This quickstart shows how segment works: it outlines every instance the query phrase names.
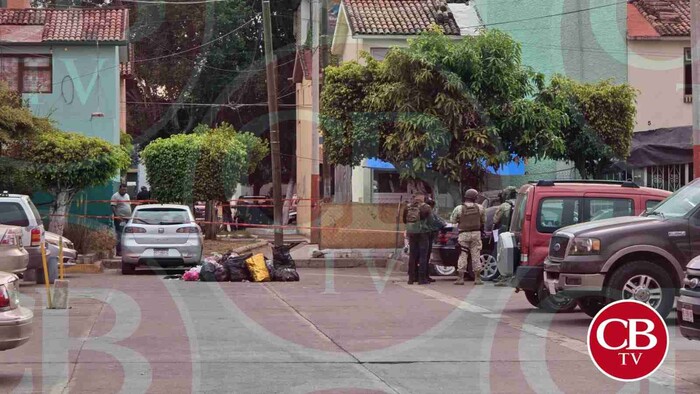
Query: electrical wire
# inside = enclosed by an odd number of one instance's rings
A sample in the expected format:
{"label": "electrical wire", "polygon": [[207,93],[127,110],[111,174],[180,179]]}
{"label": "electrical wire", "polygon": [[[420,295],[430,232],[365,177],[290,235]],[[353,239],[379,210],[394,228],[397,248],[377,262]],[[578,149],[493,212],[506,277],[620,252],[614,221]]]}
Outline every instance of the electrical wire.
{"label": "electrical wire", "polygon": [[230,1],[228,0],[195,0],[175,1],[153,0],[120,0],[123,2],[139,4],[165,5],[192,5],[212,3],[223,2]]}

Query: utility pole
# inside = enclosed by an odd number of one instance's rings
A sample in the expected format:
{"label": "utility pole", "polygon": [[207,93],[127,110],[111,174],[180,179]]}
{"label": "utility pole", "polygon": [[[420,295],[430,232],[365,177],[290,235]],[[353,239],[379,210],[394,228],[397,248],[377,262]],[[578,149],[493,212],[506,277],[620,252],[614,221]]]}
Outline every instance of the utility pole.
{"label": "utility pole", "polygon": [[[328,15],[328,0],[321,0],[320,25],[320,33],[321,37],[320,50],[320,70],[325,69],[329,62]],[[327,198],[331,197],[332,192],[331,188],[332,182],[331,167],[328,158],[327,152],[324,145],[323,156],[322,176],[323,186],[323,197]]]}
{"label": "utility pole", "polygon": [[691,44],[692,78],[693,124],[693,177],[696,178],[700,177],[700,1],[696,0],[690,0],[691,14]]}
{"label": "utility pole", "polygon": [[280,149],[277,94],[276,77],[276,63],[274,59],[271,22],[270,0],[263,0],[262,3],[264,35],[264,46],[266,65],[267,88],[271,152],[274,208],[274,246],[283,246],[283,239],[282,216],[283,211],[281,185],[281,172]]}
{"label": "utility pole", "polygon": [[311,188],[312,202],[312,220],[311,243],[320,243],[320,233],[319,229],[320,225],[319,199],[320,195],[319,169],[320,165],[319,154],[319,123],[320,101],[320,31],[320,17],[321,9],[319,0],[312,0],[312,51],[313,55],[312,62],[312,131],[311,135],[312,141],[312,184]]}

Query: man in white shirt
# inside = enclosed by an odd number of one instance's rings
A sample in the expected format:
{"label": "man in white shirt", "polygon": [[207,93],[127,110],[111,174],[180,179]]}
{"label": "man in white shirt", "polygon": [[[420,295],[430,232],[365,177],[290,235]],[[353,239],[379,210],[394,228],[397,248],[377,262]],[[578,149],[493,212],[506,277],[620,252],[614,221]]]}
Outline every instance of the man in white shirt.
{"label": "man in white shirt", "polygon": [[113,219],[116,235],[116,246],[117,256],[121,256],[121,238],[123,227],[131,216],[131,212],[130,197],[127,192],[127,184],[121,184],[118,192],[113,195],[110,203],[113,215]]}

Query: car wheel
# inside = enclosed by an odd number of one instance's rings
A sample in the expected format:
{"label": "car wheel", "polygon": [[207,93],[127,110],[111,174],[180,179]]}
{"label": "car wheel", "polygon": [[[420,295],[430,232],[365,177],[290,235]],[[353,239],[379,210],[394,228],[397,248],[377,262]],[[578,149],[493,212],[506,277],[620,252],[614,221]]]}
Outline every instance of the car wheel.
{"label": "car wheel", "polygon": [[577,306],[576,300],[562,295],[551,295],[544,285],[541,285],[540,289],[536,292],[532,291],[525,291],[525,294],[530,304],[544,311],[552,313],[565,313],[572,312]]}
{"label": "car wheel", "polygon": [[587,315],[591,317],[595,317],[599,311],[603,309],[607,303],[606,299],[602,297],[589,296],[591,297],[584,297],[576,301],[581,310]]}
{"label": "car wheel", "polygon": [[455,274],[456,272],[456,267],[452,266],[447,266],[431,264],[434,274],[438,276],[451,276]]}
{"label": "car wheel", "polygon": [[487,281],[492,281],[500,276],[497,265],[497,260],[492,254],[485,253],[480,256],[482,267],[481,275],[482,280]]}
{"label": "car wheel", "polygon": [[637,261],[627,263],[613,272],[608,284],[606,291],[606,297],[612,300],[636,300],[650,305],[660,314],[662,318],[666,318],[672,309],[675,297],[675,287],[672,279],[665,269],[653,263],[646,261]]}
{"label": "car wheel", "polygon": [[122,260],[121,267],[121,271],[123,275],[131,275],[135,274],[136,270],[136,266],[133,264],[127,263],[123,261]]}

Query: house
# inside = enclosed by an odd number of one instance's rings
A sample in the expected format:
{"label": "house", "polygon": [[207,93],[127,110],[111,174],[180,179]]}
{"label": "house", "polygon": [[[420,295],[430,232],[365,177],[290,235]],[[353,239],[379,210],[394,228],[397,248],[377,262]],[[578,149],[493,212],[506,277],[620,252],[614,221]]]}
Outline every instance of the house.
{"label": "house", "polygon": [[[391,47],[405,47],[409,38],[414,37],[434,25],[440,26],[448,36],[458,39],[466,35],[477,34],[482,24],[474,7],[463,3],[449,3],[437,0],[342,0],[329,9],[335,26],[330,47],[331,52],[341,62],[360,60],[363,50],[381,61]],[[308,159],[312,156],[312,98],[311,89],[312,51],[308,44],[310,40],[308,36],[311,13],[310,0],[303,0],[297,12],[297,41],[300,48],[297,55],[297,63],[293,78],[297,85],[297,193],[301,199],[314,198],[320,189],[318,176],[312,176],[316,163]],[[410,196],[410,186],[399,180],[398,174],[390,164],[370,159],[363,162],[361,166],[351,169],[335,168],[335,189],[345,188],[350,191],[352,203],[395,203]],[[299,223],[309,223],[311,212],[305,213],[300,207],[298,218]],[[450,205],[454,203],[446,193],[444,205]]]}
{"label": "house", "polygon": [[628,83],[639,91],[637,98],[637,119],[631,155],[627,162],[627,171],[639,184],[670,190],[676,190],[693,179],[692,152],[692,76],[690,26],[690,0],[634,0],[627,3]]}
{"label": "house", "polygon": [[[119,8],[80,8],[38,9],[29,7],[29,0],[6,0],[6,8],[0,9],[0,79],[22,94],[33,112],[39,116],[49,116],[61,130],[77,132],[101,138],[115,144],[119,144],[120,130],[126,131],[126,99],[125,78],[130,75],[131,66],[128,62],[127,38],[128,10]],[[116,185],[106,185],[90,191],[88,199],[108,199]],[[115,183],[119,180],[115,173]]]}

